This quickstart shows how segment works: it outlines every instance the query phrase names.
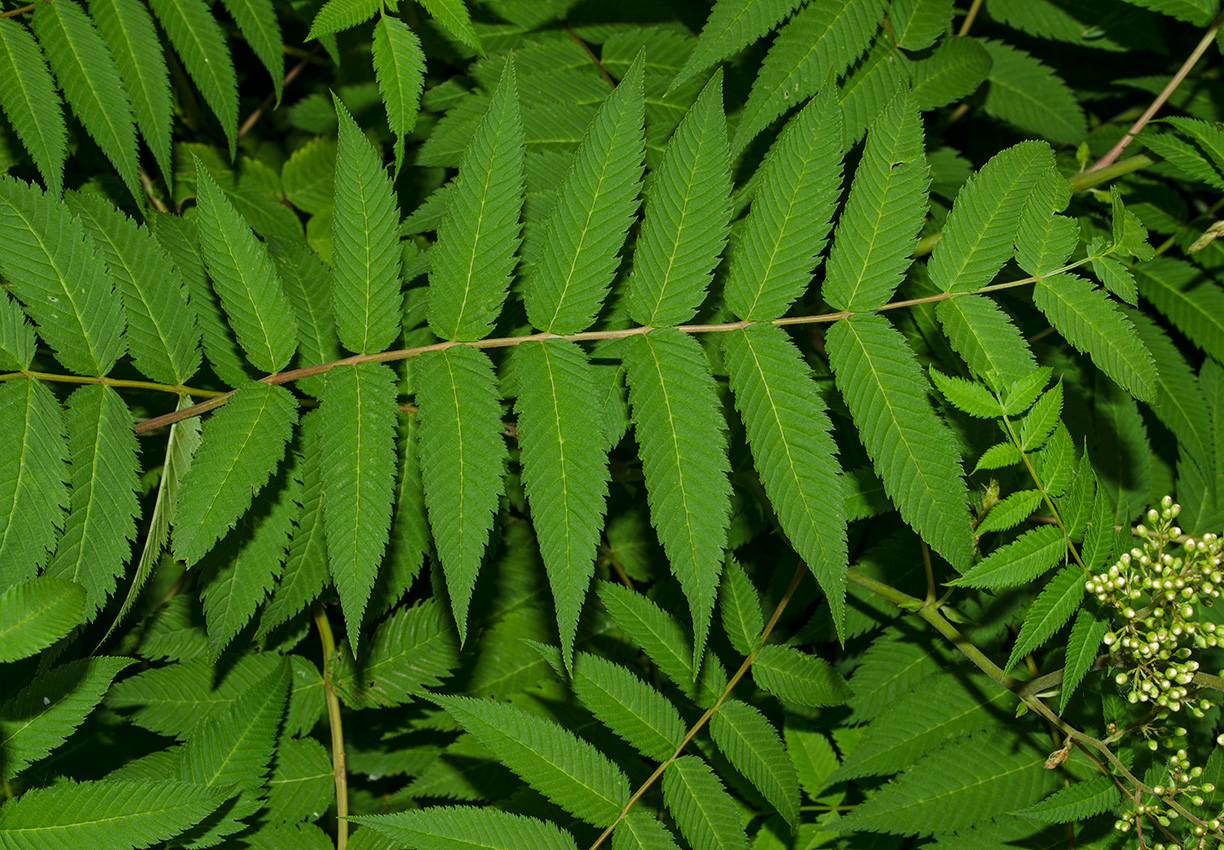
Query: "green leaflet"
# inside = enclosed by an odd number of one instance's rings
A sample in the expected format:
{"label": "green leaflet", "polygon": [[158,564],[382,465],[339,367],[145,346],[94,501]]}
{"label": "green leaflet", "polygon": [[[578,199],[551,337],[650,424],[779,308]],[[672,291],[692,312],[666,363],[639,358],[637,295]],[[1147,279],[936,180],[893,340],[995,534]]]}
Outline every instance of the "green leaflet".
{"label": "green leaflet", "polygon": [[757,709],[736,699],[726,699],[710,719],[710,733],[714,742],[735,768],[739,770],[793,828],[797,827],[799,815],[799,787],[794,767],[776,730]]}
{"label": "green leaflet", "polygon": [[668,95],[682,84],[742,50],[758,40],[775,27],[800,4],[798,0],[717,0],[704,23],[696,44],[669,86]]}
{"label": "green leaflet", "polygon": [[507,60],[499,85],[464,155],[460,170],[447,193],[447,213],[438,227],[438,239],[431,251],[430,288],[427,311],[430,328],[442,339],[476,340],[488,336],[500,314],[517,261],[525,175],[523,134],[514,60]]}
{"label": "green leaflet", "polygon": [[47,756],[70,736],[101,701],[115,676],[125,668],[134,663],[134,659],[97,656],[66,663],[41,674],[0,706],[0,747],[6,755],[0,769],[0,779],[7,781],[18,775],[28,766]]}
{"label": "green leaflet", "polygon": [[622,820],[613,834],[611,845],[614,850],[678,850],[678,846],[669,829],[652,814],[641,811],[632,811]]}
{"label": "green leaflet", "polygon": [[228,142],[231,160],[236,153],[238,114],[237,80],[231,55],[220,26],[205,0],[147,0],[191,78],[218,119]]}
{"label": "green leaflet", "polygon": [[929,173],[924,156],[922,126],[913,97],[904,92],[892,100],[872,126],[844,208],[840,216],[822,290],[823,298],[836,309],[858,311],[875,309],[888,300],[912,262],[912,253],[926,213]]}
{"label": "green leaflet", "polygon": [[839,87],[839,95],[845,120],[845,138],[848,144],[856,145],[885,108],[904,91],[909,90],[913,71],[908,56],[892,44],[892,39],[885,35],[876,39],[874,44]]}
{"label": "green leaflet", "polygon": [[375,15],[381,7],[381,0],[329,0],[317,11],[306,40],[319,38],[357,26]]}
{"label": "green leaflet", "polygon": [[727,559],[723,579],[720,585],[719,607],[725,632],[734,649],[742,655],[749,655],[756,647],[764,628],[760,602],[755,588],[741,565],[732,557]]}
{"label": "green leaflet", "polygon": [[982,385],[954,375],[947,375],[932,367],[928,373],[934,385],[950,404],[968,415],[985,419],[993,419],[1003,416],[1004,408],[992,392]]}
{"label": "green leaflet", "polygon": [[7,371],[23,371],[28,369],[36,351],[36,339],[33,329],[26,320],[25,316],[21,309],[5,292],[0,298],[0,369]]}
{"label": "green leaflet", "polygon": [[1042,499],[1040,491],[1035,489],[1016,491],[1001,500],[991,508],[989,512],[976,527],[975,532],[978,537],[992,531],[1006,531],[1014,528],[1027,519],[1039,506]]}
{"label": "green leaflet", "polygon": [[1111,810],[1120,802],[1121,792],[1112,776],[1097,776],[1091,779],[1062,788],[1036,804],[1013,812],[1018,815],[1050,823],[1076,823]]}
{"label": "green leaflet", "polygon": [[923,680],[915,690],[891,703],[888,711],[878,716],[867,726],[861,742],[850,752],[841,766],[828,777],[828,782],[839,782],[860,777],[888,774],[906,770],[923,756],[945,747],[955,747],[963,736],[994,727],[997,721],[990,708],[1010,705],[1013,697],[981,676],[962,677],[955,673],[942,672]]}
{"label": "green leaflet", "polygon": [[283,40],[275,9],[271,0],[222,0],[223,4],[234,20],[248,44],[270,74],[275,92],[276,106],[280,106],[284,73],[284,63]]}
{"label": "green leaflet", "polygon": [[1048,582],[1029,608],[1005,669],[1009,670],[1025,655],[1043,644],[1068,621],[1084,602],[1084,584],[1087,577],[1081,568],[1075,564],[1063,568]]}
{"label": "green leaflet", "polygon": [[292,310],[267,250],[225,196],[205,167],[196,159],[201,250],[216,291],[238,341],[251,364],[263,372],[272,373],[282,370],[288,363],[296,348],[297,329]]}
{"label": "green leaflet", "polygon": [[841,705],[851,696],[851,692],[843,678],[824,660],[793,648],[776,645],[766,645],[757,651],[752,669],[754,681],[764,690],[786,701],[810,707]]}
{"label": "green leaflet", "polygon": [[729,463],[726,451],[725,427],[705,354],[694,339],[675,331],[664,330],[633,337],[626,349],[625,361],[635,433],[640,445],[651,520],[689,602],[695,638],[694,667],[702,657],[721,570],[729,520]]}
{"label": "green leaflet", "polygon": [[708,657],[702,666],[700,678],[695,674],[689,639],[676,620],[647,598],[617,585],[605,582],[598,584],[598,593],[609,614],[628,635],[634,644],[640,647],[661,672],[688,696],[704,707],[711,705],[720,696],[727,682],[725,673],[716,659]]}
{"label": "green leaflet", "polygon": [[[160,558],[169,533],[176,507],[181,480],[199,443],[201,426],[199,419],[193,418],[172,424],[169,431],[162,470],[144,544],[125,599],[108,632],[107,637],[117,628],[132,607]],[[184,396],[179,399],[178,410],[191,405],[190,397]]]}
{"label": "green leaflet", "polygon": [[58,402],[42,382],[31,378],[22,378],[0,383],[0,432],[5,436],[0,442],[0,583],[7,587],[36,575],[56,546],[57,529],[62,525],[64,509],[68,503],[66,459],[68,455],[63,418]]}
{"label": "green leaflet", "polygon": [[538,329],[564,335],[587,329],[600,309],[619,263],[618,253],[636,211],[644,158],[643,55],[638,57],[592,121],[557,194],[541,238],[541,252],[525,285],[524,302],[531,324]]}
{"label": "green leaflet", "polygon": [[228,789],[206,788],[186,782],[141,780],[131,781],[97,781],[77,783],[67,779],[50,787],[32,789],[0,806],[0,831],[6,835],[6,844],[15,848],[89,847],[95,850],[132,850],[166,840],[201,822],[221,805],[229,794]]}
{"label": "green leaflet", "polygon": [[1047,755],[1029,744],[1001,738],[995,731],[987,731],[926,756],[839,822],[839,829],[918,835],[945,834],[1027,805],[1051,787],[1057,775],[1042,768]]}
{"label": "green leaflet", "polygon": [[292,395],[282,387],[252,382],[238,390],[229,403],[216,412],[203,426],[202,443],[184,477],[175,517],[173,547],[174,557],[194,564],[248,509],[254,496],[266,483],[283,456],[296,416],[296,403]]}
{"label": "green leaflet", "polygon": [[201,333],[204,354],[219,378],[230,386],[239,386],[252,378],[243,360],[241,350],[228,325],[216,294],[210,285],[200,256],[196,221],[158,212],[150,218],[150,228],[158,242],[182,274],[187,286],[189,304]]}
{"label": "green leaflet", "polygon": [[95,385],[78,388],[68,399],[65,417],[71,466],[71,493],[68,514],[56,553],[46,571],[48,576],[70,580],[84,586],[87,592],[86,619],[91,620],[105,605],[115,586],[116,577],[122,576],[136,530],[138,476],[137,441],[132,429],[132,414],[118,393],[109,387]]}
{"label": "green leaflet", "polygon": [[7,176],[0,176],[0,270],[37,326],[39,334],[55,350],[57,358],[71,372],[87,375],[106,375],[125,350],[123,313],[109,270],[66,205],[35,187]]}
{"label": "green leaflet", "polygon": [[992,62],[983,108],[988,115],[1061,145],[1076,145],[1087,134],[1087,123],[1082,109],[1065,82],[1043,64],[1025,52],[998,41],[980,40],[990,54]]}
{"label": "green leaflet", "polygon": [[258,637],[264,636],[308,606],[319,595],[330,578],[322,499],[320,435],[322,412],[313,410],[303,415],[300,422],[300,453],[292,462],[300,477],[301,486],[298,495],[301,508],[291,536],[283,570],[261,615]]}
{"label": "green leaflet", "polygon": [[387,552],[374,593],[382,602],[379,613],[395,604],[408,589],[426,562],[431,540],[422,484],[418,450],[419,418],[414,414],[401,412],[399,416],[399,432],[397,444],[399,459],[399,471],[395,495],[395,506]]}
{"label": "green leaflet", "polygon": [[[297,320],[298,363],[303,366],[311,366],[341,359],[341,352],[331,305],[331,271],[309,247],[301,242],[272,237],[266,244]],[[297,380],[295,386],[317,397],[321,392],[326,379],[324,375],[313,375]]]}
{"label": "green leaflet", "polygon": [[804,7],[779,31],[763,63],[746,102],[731,146],[733,154],[738,154],[763,130],[792,105],[808,98],[823,84],[829,75],[840,76],[867,48],[878,27],[884,12],[884,0],[815,0]]}
{"label": "green leaflet", "polygon": [[62,192],[64,166],[66,158],[66,131],[62,105],[49,69],[38,45],[24,25],[10,18],[0,18],[0,107],[31,156],[48,190],[57,198]]}
{"label": "green leaflet", "polygon": [[1166,257],[1159,257],[1136,265],[1134,271],[1140,294],[1161,312],[1195,345],[1219,361],[1224,361],[1224,290],[1205,272],[1185,261]]}
{"label": "green leaflet", "polygon": [[1212,457],[1210,423],[1201,413],[1209,407],[1197,380],[1181,353],[1162,329],[1147,315],[1134,310],[1127,310],[1126,316],[1134,325],[1147,350],[1152,354],[1157,369],[1156,402],[1150,409],[1178,439],[1180,456],[1184,458],[1206,459]]}
{"label": "green leaflet", "polygon": [[1218,3],[1213,0],[1127,0],[1127,2],[1189,22],[1197,26],[1205,26],[1210,22],[1218,7]]}
{"label": "green leaflet", "polygon": [[1131,324],[1107,295],[1079,277],[1065,273],[1037,281],[1034,291],[1034,302],[1052,324],[1076,349],[1089,355],[1097,366],[1117,384],[1140,400],[1151,401],[1155,399],[1156,370],[1154,361]]}
{"label": "green leaflet", "polygon": [[1026,532],[1014,541],[997,549],[960,577],[947,583],[952,585],[994,589],[1021,586],[1034,580],[1067,558],[1066,541],[1060,528],[1049,525],[1041,525]]}
{"label": "green leaflet", "polygon": [[294,206],[311,215],[330,209],[334,202],[334,183],[337,149],[337,140],[326,136],[317,136],[293,152],[282,168],[281,178],[284,194]]}
{"label": "green leaflet", "polygon": [[[913,65],[914,86],[913,92],[921,110],[925,112],[945,106],[973,94],[985,80],[991,67],[991,57],[976,39],[960,36],[952,36],[943,40],[930,56],[917,59]],[[950,11],[951,3],[945,7]]]}
{"label": "green leaflet", "polygon": [[735,399],[760,477],[784,531],[819,583],[828,600],[839,637],[843,637],[846,550],[845,521],[840,471],[825,405],[800,352],[782,329],[764,323],[724,335],[724,358]]}
{"label": "green leaflet", "polygon": [[400,289],[401,251],[398,242],[398,211],[391,183],[376,153],[338,98],[333,95],[339,124],[339,139],[336,157],[335,192],[333,225],[331,301],[339,339],[349,350],[359,353],[376,353],[385,350],[399,334],[402,320]]}
{"label": "green leaflet", "polygon": [[1048,144],[1031,141],[1018,144],[992,157],[960,190],[945,223],[940,241],[936,244],[927,265],[931,281],[943,292],[967,292],[989,284],[1011,256],[1013,244],[1022,213],[1039,176],[1053,168],[1053,156]]}
{"label": "green leaflet", "polygon": [[414,364],[413,373],[421,420],[419,452],[426,505],[440,561],[444,571],[461,644],[466,635],[467,610],[502,489],[502,479],[507,451],[502,432],[501,413],[492,365],[485,354],[467,346],[459,346],[424,355]]}
{"label": "green leaflet", "polygon": [[354,366],[340,365],[330,371],[320,399],[321,421],[319,446],[323,518],[326,531],[329,571],[341,599],[350,646],[357,647],[363,617],[389,537],[394,480],[397,377],[387,365],[367,361]]}
{"label": "green leaflet", "polygon": [[1047,274],[1066,263],[1080,243],[1080,224],[1075,218],[1055,214],[1066,208],[1071,198],[1071,184],[1051,165],[1046,165],[1033,186],[1015,232],[1016,261],[1030,275]]}
{"label": "green leaflet", "polygon": [[518,345],[512,360],[519,389],[516,405],[523,482],[553,596],[565,664],[569,666],[578,621],[594,569],[594,562],[604,516],[609,483],[607,452],[598,429],[591,429],[590,416],[598,407],[593,375],[584,352],[576,345],[563,339]]}
{"label": "green leaflet", "polygon": [[592,745],[555,723],[506,704],[464,697],[436,696],[435,700],[467,731],[539,793],[575,816],[595,826],[606,826],[615,821],[630,795],[629,781],[617,766]]}
{"label": "green leaflet", "polygon": [[890,22],[898,45],[908,51],[922,50],[931,46],[947,29],[951,21],[953,13],[953,0],[892,0],[889,11]]}
{"label": "green leaflet", "polygon": [[372,51],[375,74],[386,110],[388,123],[396,137],[394,146],[395,174],[399,174],[404,158],[405,140],[415,126],[424,84],[425,58],[419,37],[399,18],[383,15],[375,26]]}
{"label": "green leaflet", "polygon": [[784,740],[791,759],[795,766],[801,788],[811,799],[816,799],[828,784],[827,778],[838,765],[838,757],[826,735],[802,725],[796,725],[792,721],[783,728]]}
{"label": "green leaflet", "polygon": [[1064,675],[1060,690],[1060,712],[1064,711],[1067,704],[1095,660],[1103,639],[1109,628],[1109,621],[1097,613],[1094,606],[1086,605],[1077,611],[1069,637],[1065,656]]}
{"label": "green leaflet", "polygon": [[841,171],[843,151],[842,111],[834,90],[828,89],[815,96],[785,127],[757,172],[760,181],[747,218],[733,248],[724,294],[728,308],[740,318],[757,321],[780,317],[806,289],[832,226],[832,215],[841,190]]}
{"label": "green leaflet", "polygon": [[697,756],[683,755],[677,759],[663,775],[662,783],[665,803],[686,841],[696,850],[746,850],[747,839],[735,801],[708,765]]}
{"label": "green leaflet", "polygon": [[279,740],[268,783],[266,806],[267,819],[274,822],[295,823],[312,819],[327,808],[335,796],[334,776],[330,753],[314,738],[290,738],[283,735]]}
{"label": "green leaflet", "polygon": [[200,595],[211,654],[216,658],[250,620],[270,589],[276,584],[285,559],[293,524],[300,511],[301,483],[296,469],[287,464],[254,507],[238,521],[236,529],[200,561],[206,576]]}
{"label": "green leaflet", "polygon": [[992,383],[1005,385],[1033,371],[1036,365],[1028,344],[1010,318],[990,297],[983,295],[967,295],[942,301],[938,305],[936,314],[953,349],[964,358],[972,371]]}
{"label": "green leaflet", "polygon": [[480,37],[473,26],[469,13],[463,0],[421,0],[421,5],[444,27],[466,45],[479,53],[484,53]]}
{"label": "green leaflet", "polygon": [[127,322],[128,351],[138,369],[156,382],[184,385],[200,366],[200,332],[186,303],[186,292],[182,275],[149,232],[135,223],[100,196],[71,192],[66,198],[68,206],[102,254],[121,295]]}
{"label": "green leaflet", "polygon": [[364,824],[400,844],[427,850],[576,850],[574,839],[551,822],[486,807],[431,807],[388,814],[352,817],[354,821]]}
{"label": "green leaflet", "polygon": [[11,584],[0,595],[0,664],[16,661],[36,654],[70,632],[83,621],[85,608],[85,590],[77,584],[60,579],[38,577]]}
{"label": "green leaflet", "polygon": [[428,695],[426,688],[436,688],[458,664],[458,646],[442,605],[436,600],[430,599],[411,607],[400,609],[378,627],[357,664],[346,654],[339,655],[334,685],[337,694],[351,708],[384,707],[408,703],[413,697]]}
{"label": "green leaflet", "polygon": [[835,378],[886,489],[903,516],[953,566],[963,570],[971,557],[972,544],[966,509],[968,500],[954,438],[946,424],[933,413],[927,400],[928,385],[903,338],[881,316],[863,315],[837,322],[827,335],[826,343]]}
{"label": "green leaflet", "polygon": [[106,43],[83,10],[72,0],[35,6],[31,24],[66,99],[85,128],[114,166],[126,187],[138,204],[144,199],[138,177],[137,146],[133,112],[116,63]]}
{"label": "green leaflet", "polygon": [[1018,421],[1022,451],[1031,452],[1043,446],[1060,423],[1063,410],[1063,385],[1060,381],[1034,403],[1030,411]]}
{"label": "green leaflet", "polygon": [[260,797],[284,712],[290,683],[290,668],[287,660],[282,660],[267,674],[225,708],[193,730],[185,746],[179,753],[174,765],[174,778],[211,788],[226,787],[230,796],[237,792],[239,798],[216,820],[210,821],[203,835],[193,836],[192,847],[206,847],[217,843],[220,838],[244,828],[243,820],[261,807]]}
{"label": "green leaflet", "polygon": [[716,72],[678,127],[666,149],[647,196],[644,217],[634,253],[633,270],[627,285],[628,313],[637,324],[659,327],[674,326],[691,320],[704,300],[711,278],[726,242],[731,216],[731,184],[721,72]]}
{"label": "green leaflet", "polygon": [[599,656],[580,652],[574,662],[572,688],[583,704],[603,724],[647,757],[661,763],[672,757],[686,732],[686,726],[677,710],[663,695],[625,668]]}

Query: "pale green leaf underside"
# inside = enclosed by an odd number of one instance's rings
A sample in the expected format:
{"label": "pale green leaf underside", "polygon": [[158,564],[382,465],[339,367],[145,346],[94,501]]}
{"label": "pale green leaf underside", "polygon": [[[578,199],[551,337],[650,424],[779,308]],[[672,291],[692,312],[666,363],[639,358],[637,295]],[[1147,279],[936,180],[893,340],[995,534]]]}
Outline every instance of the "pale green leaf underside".
{"label": "pale green leaf underside", "polygon": [[972,551],[967,492],[953,434],[931,409],[927,397],[929,385],[901,335],[880,316],[862,315],[836,323],[827,336],[827,346],[836,381],[888,493],[903,517],[938,551],[959,569],[966,567]]}
{"label": "pale green leaf underside", "polygon": [[697,342],[687,335],[665,329],[631,339],[625,358],[633,420],[641,454],[651,519],[689,602],[695,634],[695,659],[702,656],[721,569],[729,519],[729,463],[726,452],[725,427],[706,356]]}

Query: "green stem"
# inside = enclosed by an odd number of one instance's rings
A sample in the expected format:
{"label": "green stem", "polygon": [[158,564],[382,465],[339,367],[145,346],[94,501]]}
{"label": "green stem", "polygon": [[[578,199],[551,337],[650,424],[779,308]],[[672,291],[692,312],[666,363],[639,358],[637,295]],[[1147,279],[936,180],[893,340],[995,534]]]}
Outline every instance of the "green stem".
{"label": "green stem", "polygon": [[1140,170],[1155,163],[1153,158],[1145,154],[1139,154],[1094,170],[1081,172],[1067,178],[1071,184],[1073,192],[1081,192],[1129,173]]}
{"label": "green stem", "polygon": [[27,370],[0,374],[0,382],[26,377],[44,381],[80,384],[97,384],[117,388],[141,389],[208,398],[224,396],[225,392],[193,388],[182,385],[171,385],[154,382],[133,380],[117,379],[101,376],[86,376],[68,375]]}
{"label": "green stem", "polygon": [[313,618],[319,633],[323,652],[323,678],[325,698],[331,734],[333,770],[336,793],[337,819],[336,850],[345,850],[348,836],[348,801],[344,743],[339,701],[332,686],[332,661],[335,651],[334,636],[322,605],[316,605],[313,609]]}

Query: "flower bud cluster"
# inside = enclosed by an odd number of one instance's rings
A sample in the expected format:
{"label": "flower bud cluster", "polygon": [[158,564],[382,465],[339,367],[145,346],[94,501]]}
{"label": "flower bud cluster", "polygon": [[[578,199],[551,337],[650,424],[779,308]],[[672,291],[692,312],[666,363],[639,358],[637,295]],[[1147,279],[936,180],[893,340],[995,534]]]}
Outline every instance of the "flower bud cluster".
{"label": "flower bud cluster", "polygon": [[[1175,802],[1200,807],[1205,803],[1203,795],[1215,792],[1215,785],[1209,782],[1197,783],[1204,769],[1191,765],[1186,749],[1178,749],[1168,760],[1165,783],[1152,788],[1152,795],[1142,800],[1115,822],[1115,829],[1122,832],[1141,828],[1140,820],[1149,819],[1168,830],[1185,820],[1171,804]],[[1211,833],[1218,833],[1224,820],[1224,811],[1200,823],[1190,823],[1184,843],[1150,843],[1151,850],[1206,850]],[[1179,729],[1178,733],[1184,738],[1186,729]]]}
{"label": "flower bud cluster", "polygon": [[1176,713],[1185,705],[1198,717],[1210,706],[1210,701],[1189,699],[1199,662],[1193,658],[1193,648],[1217,647],[1222,636],[1212,622],[1199,622],[1197,613],[1199,605],[1210,605],[1219,595],[1224,578],[1224,545],[1217,535],[1208,534],[1199,539],[1187,538],[1175,552],[1174,542],[1183,532],[1174,524],[1181,508],[1166,495],[1159,511],[1152,509],[1147,514],[1148,525],[1138,525],[1134,532],[1143,544],[1126,553],[1105,572],[1088,579],[1085,589],[1105,605],[1113,606],[1121,616],[1121,625],[1107,632],[1103,640],[1113,656],[1117,684],[1129,687],[1127,698],[1131,703],[1150,703]]}

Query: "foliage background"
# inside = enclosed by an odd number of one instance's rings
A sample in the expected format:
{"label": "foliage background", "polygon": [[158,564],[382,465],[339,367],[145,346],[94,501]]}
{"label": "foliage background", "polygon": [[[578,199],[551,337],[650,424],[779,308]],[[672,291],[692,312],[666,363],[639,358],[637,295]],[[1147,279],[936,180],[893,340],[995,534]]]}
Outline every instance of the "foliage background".
{"label": "foliage background", "polygon": [[[1224,527],[1224,303],[1218,221],[1224,164],[1217,0],[744,0],[645,2],[398,0],[3,0],[0,4],[0,374],[0,847],[594,847],[785,848],[1214,846],[1224,797],[1212,600],[1221,581],[1218,545],[1185,542]],[[1124,599],[1112,563],[1144,589]]]}

